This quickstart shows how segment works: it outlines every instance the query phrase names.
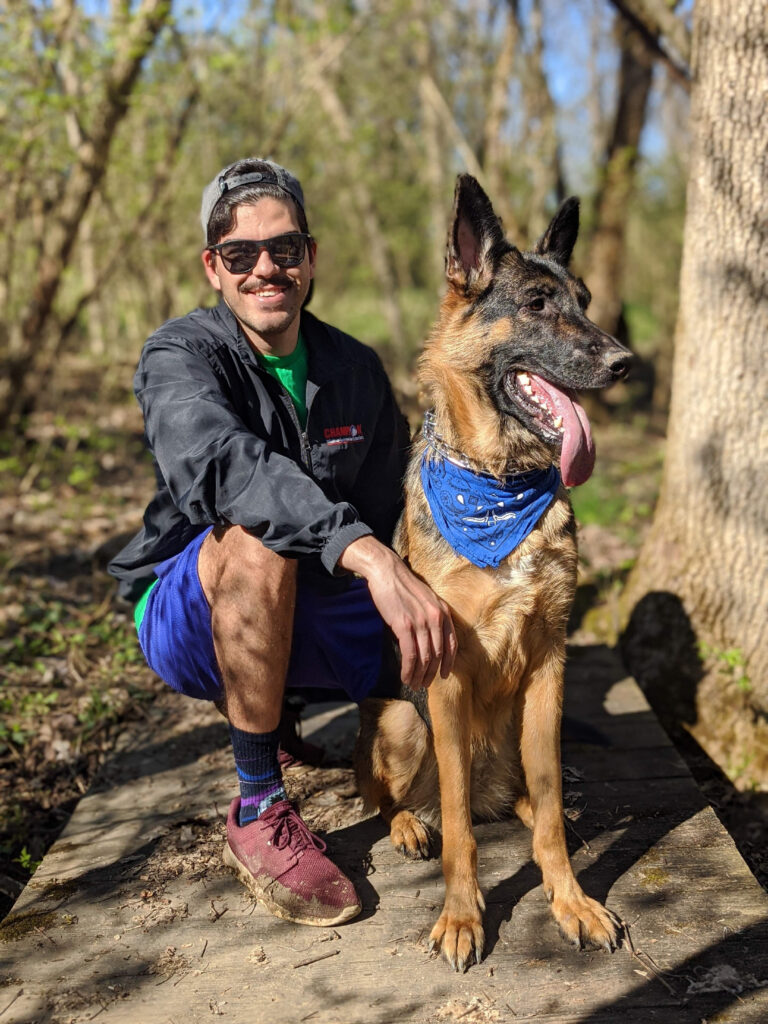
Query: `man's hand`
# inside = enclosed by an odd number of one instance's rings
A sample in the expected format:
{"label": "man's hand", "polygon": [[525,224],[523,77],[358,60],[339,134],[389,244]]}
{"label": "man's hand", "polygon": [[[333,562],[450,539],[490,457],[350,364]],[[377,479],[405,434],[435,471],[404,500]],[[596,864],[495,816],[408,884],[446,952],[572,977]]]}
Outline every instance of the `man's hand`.
{"label": "man's hand", "polygon": [[367,580],[372,599],[383,619],[392,630],[399,643],[401,654],[401,679],[404,684],[415,690],[428,687],[439,669],[442,678],[447,678],[452,668],[457,650],[456,635],[448,606],[421,580],[417,577],[393,551],[370,535],[354,541],[344,550],[339,560],[341,567],[358,574]]}

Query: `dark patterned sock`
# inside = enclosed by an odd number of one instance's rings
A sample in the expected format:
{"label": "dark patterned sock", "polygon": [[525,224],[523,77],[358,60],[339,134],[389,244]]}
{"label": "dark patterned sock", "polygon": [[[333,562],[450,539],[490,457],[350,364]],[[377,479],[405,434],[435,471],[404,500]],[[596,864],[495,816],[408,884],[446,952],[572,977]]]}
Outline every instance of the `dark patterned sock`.
{"label": "dark patterned sock", "polygon": [[287,798],[277,757],[279,738],[278,730],[263,734],[252,733],[241,730],[230,724],[230,732],[241,795],[239,822],[241,826],[259,817],[262,812],[276,802]]}

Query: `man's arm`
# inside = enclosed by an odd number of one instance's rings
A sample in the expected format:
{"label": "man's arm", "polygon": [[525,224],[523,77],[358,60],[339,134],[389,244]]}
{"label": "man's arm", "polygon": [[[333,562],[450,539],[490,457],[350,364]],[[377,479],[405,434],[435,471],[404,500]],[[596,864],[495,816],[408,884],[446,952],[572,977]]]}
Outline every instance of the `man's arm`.
{"label": "man's arm", "polygon": [[456,635],[448,606],[420,579],[406,565],[396,553],[370,535],[355,540],[344,549],[338,563],[342,568],[358,574],[367,580],[372,599],[383,619],[395,634],[401,650],[401,678],[403,683],[415,690],[428,687],[439,669],[442,678],[447,678],[452,668],[457,650]]}
{"label": "man's arm", "polygon": [[342,546],[372,532],[349,502],[332,502],[301,464],[266,437],[258,436],[243,422],[211,364],[197,350],[194,342],[172,333],[157,333],[144,349],[135,380],[135,391],[144,415],[146,436],[175,506],[194,524],[242,525],[276,553],[288,557],[320,556],[330,573],[335,567],[334,545]]}

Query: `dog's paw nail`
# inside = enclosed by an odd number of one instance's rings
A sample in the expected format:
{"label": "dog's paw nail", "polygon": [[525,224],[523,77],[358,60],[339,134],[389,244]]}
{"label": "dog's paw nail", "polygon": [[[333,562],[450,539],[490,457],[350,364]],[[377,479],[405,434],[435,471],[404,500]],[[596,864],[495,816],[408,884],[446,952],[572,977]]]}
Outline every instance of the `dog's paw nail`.
{"label": "dog's paw nail", "polygon": [[437,947],[437,941],[434,939],[429,939],[427,946],[428,952],[431,953],[435,951]]}

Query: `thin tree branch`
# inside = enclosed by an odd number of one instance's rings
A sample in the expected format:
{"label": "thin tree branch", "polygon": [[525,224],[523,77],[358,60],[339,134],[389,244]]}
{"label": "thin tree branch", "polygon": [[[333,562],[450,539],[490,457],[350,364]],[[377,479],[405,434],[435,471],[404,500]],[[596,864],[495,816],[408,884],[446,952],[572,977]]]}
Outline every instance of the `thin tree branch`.
{"label": "thin tree branch", "polygon": [[116,127],[127,111],[128,100],[137,78],[144,58],[170,14],[170,0],[143,0],[105,76],[102,99],[95,113],[89,137],[80,144],[76,162],[68,178],[57,214],[47,232],[45,248],[41,258],[41,272],[31,301],[22,320],[24,335],[28,338],[39,337],[48,318],[60,281],[62,272],[77,237],[78,225],[106,169],[109,151]]}
{"label": "thin tree branch", "polygon": [[117,127],[124,116],[144,59],[170,16],[171,0],[142,0],[128,26],[115,38],[116,52],[102,79],[100,96],[88,134],[79,147],[60,200],[46,225],[37,278],[29,301],[20,319],[24,351],[11,360],[0,404],[0,421],[22,408],[29,397],[24,384],[50,356],[50,345],[43,344],[50,321],[53,304],[60,287],[63,273],[78,237],[81,221],[106,171],[112,142]]}
{"label": "thin tree branch", "polygon": [[677,81],[689,92],[691,84],[691,74],[690,65],[691,43],[690,33],[682,19],[662,0],[611,0],[618,12],[643,35],[649,48],[664,61]]}
{"label": "thin tree branch", "polygon": [[309,59],[303,68],[297,88],[286,94],[286,102],[280,117],[261,146],[261,150],[266,156],[274,153],[280,139],[288,126],[295,118],[297,114],[314,96],[314,84],[337,63],[347,48],[370,20],[376,8],[373,4],[365,13],[358,13],[351,21],[345,31],[332,38],[322,49],[320,53]]}
{"label": "thin tree branch", "polygon": [[145,237],[151,233],[152,211],[157,209],[174,170],[174,160],[177,156],[193,110],[200,97],[199,85],[195,81],[184,99],[180,113],[167,140],[163,156],[156,163],[150,194],[132,224],[124,230],[119,238],[112,242],[112,257],[101,265],[91,287],[81,293],[67,317],[57,323],[57,333],[60,338],[58,348],[62,347],[75,327],[81,313],[124,261],[126,246],[132,238]]}

